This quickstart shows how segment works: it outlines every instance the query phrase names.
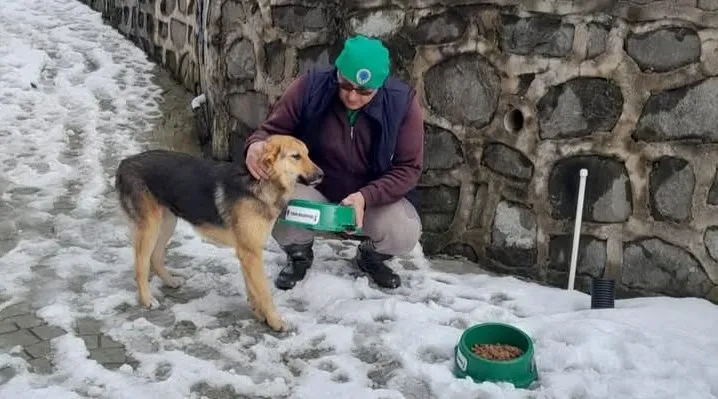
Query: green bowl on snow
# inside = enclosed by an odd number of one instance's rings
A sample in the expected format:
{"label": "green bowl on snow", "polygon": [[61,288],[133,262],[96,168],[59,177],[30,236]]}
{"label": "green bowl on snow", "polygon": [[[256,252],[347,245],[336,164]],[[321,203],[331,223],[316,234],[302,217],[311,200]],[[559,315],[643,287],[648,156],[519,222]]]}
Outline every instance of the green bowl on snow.
{"label": "green bowl on snow", "polygon": [[354,208],[350,206],[307,200],[296,199],[288,201],[286,212],[280,217],[279,222],[313,230],[332,232],[358,232],[355,221],[355,215]]}
{"label": "green bowl on snow", "polygon": [[[477,383],[486,382],[506,382],[511,383],[517,388],[526,388],[539,378],[534,359],[534,346],[530,337],[520,329],[503,323],[483,323],[468,328],[462,334],[458,344],[455,348],[455,354],[454,375],[459,378],[469,377]],[[510,360],[493,360],[476,355],[471,349],[476,344],[500,344],[511,345],[521,350],[522,354]]]}

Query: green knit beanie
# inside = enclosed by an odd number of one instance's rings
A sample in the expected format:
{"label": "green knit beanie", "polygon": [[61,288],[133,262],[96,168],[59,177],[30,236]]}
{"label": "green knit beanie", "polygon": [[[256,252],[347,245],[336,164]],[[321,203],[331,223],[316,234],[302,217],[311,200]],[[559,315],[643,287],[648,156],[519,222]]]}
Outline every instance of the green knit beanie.
{"label": "green knit beanie", "polygon": [[346,40],[342,51],[336,59],[335,64],[342,76],[348,80],[359,86],[371,89],[375,89],[381,87],[389,74],[390,65],[389,52],[380,40],[360,35],[356,35]]}

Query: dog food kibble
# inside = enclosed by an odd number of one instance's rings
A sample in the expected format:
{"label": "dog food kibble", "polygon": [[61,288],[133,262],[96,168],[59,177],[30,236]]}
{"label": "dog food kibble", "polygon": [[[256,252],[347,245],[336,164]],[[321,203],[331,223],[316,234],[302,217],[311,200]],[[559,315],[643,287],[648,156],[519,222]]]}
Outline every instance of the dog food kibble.
{"label": "dog food kibble", "polygon": [[522,350],[514,346],[505,344],[474,344],[471,351],[476,355],[491,360],[503,360],[503,361],[515,359],[523,354]]}

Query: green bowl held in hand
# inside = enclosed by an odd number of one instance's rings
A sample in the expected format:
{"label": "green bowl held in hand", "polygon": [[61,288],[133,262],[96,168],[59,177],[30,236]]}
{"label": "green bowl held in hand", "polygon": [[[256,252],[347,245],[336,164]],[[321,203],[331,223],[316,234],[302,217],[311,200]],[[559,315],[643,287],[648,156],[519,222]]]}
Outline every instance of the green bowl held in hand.
{"label": "green bowl held in hand", "polygon": [[338,233],[343,232],[360,232],[356,225],[354,208],[351,206],[299,199],[295,199],[289,201],[286,211],[279,219],[280,222],[313,230],[332,232]]}

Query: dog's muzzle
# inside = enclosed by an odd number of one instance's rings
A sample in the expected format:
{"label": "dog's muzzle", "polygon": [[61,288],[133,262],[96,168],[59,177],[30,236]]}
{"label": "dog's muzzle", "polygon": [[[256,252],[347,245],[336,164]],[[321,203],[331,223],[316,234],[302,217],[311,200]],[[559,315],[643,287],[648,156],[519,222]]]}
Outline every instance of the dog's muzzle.
{"label": "dog's muzzle", "polygon": [[319,184],[323,180],[324,176],[324,172],[321,169],[317,169],[319,170],[315,173],[308,176],[300,175],[298,181],[299,179],[299,183],[310,186],[315,186]]}

